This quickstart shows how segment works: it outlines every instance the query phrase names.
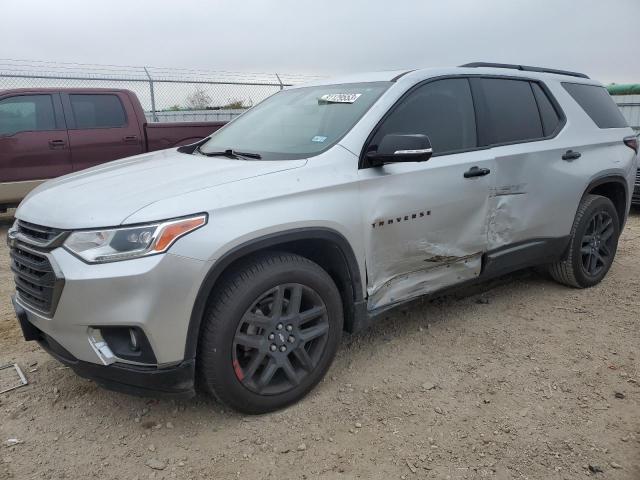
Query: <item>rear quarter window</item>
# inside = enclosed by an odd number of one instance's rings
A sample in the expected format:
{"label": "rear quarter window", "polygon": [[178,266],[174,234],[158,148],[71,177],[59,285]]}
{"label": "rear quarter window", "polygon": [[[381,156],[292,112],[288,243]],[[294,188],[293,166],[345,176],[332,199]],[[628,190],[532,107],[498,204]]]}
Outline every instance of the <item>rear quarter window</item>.
{"label": "rear quarter window", "polygon": [[572,97],[581,107],[594,122],[598,127],[603,129],[610,128],[623,128],[628,126],[625,119],[611,97],[604,87],[584,84],[566,83],[562,83],[563,86]]}

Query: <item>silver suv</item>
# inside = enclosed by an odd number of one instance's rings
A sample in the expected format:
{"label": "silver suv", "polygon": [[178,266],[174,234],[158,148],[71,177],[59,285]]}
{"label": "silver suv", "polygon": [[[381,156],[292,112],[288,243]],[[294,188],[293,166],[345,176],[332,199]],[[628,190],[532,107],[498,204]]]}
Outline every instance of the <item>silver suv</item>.
{"label": "silver suv", "polygon": [[49,181],[31,193],[21,204],[8,237],[16,286],[14,305],[26,339],[38,341],[47,351],[80,374],[110,388],[143,394],[192,395],[197,387],[237,410],[250,413],[266,412],[291,404],[309,392],[326,375],[344,331],[360,331],[385,309],[457,284],[477,281],[525,267],[545,264],[555,280],[580,289],[601,282],[611,265],[630,204],[636,169],[637,141],[603,86],[581,74],[515,65],[469,64],[464,67],[364,74],[286,90],[271,97],[198,144],[129,158]]}

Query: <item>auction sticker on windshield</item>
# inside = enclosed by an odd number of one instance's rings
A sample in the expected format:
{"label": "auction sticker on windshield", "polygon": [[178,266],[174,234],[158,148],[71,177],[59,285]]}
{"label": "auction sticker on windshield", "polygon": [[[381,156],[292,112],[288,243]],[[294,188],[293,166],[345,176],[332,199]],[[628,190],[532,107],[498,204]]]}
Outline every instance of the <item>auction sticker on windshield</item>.
{"label": "auction sticker on windshield", "polygon": [[336,94],[327,94],[323,95],[319,98],[319,102],[324,103],[346,103],[351,104],[355,102],[362,94],[358,93],[349,93],[351,94],[343,93]]}

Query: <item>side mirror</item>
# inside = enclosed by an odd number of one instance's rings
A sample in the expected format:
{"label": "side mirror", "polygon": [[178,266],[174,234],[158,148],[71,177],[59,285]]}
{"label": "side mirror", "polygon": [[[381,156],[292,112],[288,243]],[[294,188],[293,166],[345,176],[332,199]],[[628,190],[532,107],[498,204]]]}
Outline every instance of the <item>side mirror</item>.
{"label": "side mirror", "polygon": [[432,146],[428,136],[421,134],[387,134],[381,140],[376,151],[368,152],[367,156],[372,166],[380,166],[385,163],[404,162],[420,162],[428,160],[432,155]]}

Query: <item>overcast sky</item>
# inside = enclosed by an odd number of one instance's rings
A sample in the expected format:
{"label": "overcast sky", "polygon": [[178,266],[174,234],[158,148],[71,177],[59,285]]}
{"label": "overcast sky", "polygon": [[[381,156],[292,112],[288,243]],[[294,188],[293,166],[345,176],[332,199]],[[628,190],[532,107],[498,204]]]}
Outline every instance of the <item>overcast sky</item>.
{"label": "overcast sky", "polygon": [[0,58],[44,60],[109,64],[200,68],[214,70],[330,74],[346,72],[457,65],[472,61],[490,61],[536,65],[582,71],[604,82],[640,82],[640,0],[251,0],[155,0],[151,1],[125,0],[3,0],[1,6],[3,21],[0,30]]}

